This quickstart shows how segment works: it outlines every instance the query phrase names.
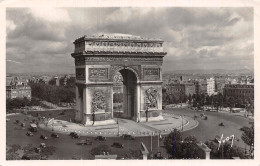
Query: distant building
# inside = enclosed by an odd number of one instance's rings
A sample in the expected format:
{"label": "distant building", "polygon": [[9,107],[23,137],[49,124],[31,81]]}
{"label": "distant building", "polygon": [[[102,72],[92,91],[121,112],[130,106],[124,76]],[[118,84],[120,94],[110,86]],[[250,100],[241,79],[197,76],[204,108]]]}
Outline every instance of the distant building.
{"label": "distant building", "polygon": [[184,82],[185,89],[185,93],[188,97],[190,95],[193,96],[191,95],[196,94],[196,88],[195,83],[191,82],[186,82],[185,84]]}
{"label": "distant building", "polygon": [[227,97],[232,97],[236,98],[241,99],[249,98],[254,99],[254,85],[237,84],[227,84],[226,86],[225,84],[224,91],[224,95]]}
{"label": "distant building", "polygon": [[26,80],[21,79],[18,77],[7,77],[6,80],[6,98],[9,99],[18,98],[22,98],[26,97],[27,99],[31,99],[31,88],[27,83],[29,82]]}
{"label": "distant building", "polygon": [[178,84],[170,84],[166,85],[166,92],[169,94],[171,94],[176,97],[184,96],[185,94],[185,86],[184,84],[180,84],[176,83]]}
{"label": "distant building", "polygon": [[207,79],[207,94],[210,96],[214,94],[215,92],[215,79],[213,78],[209,78],[211,79]]}
{"label": "distant building", "polygon": [[199,81],[197,84],[197,88],[196,86],[197,90],[197,94],[207,94],[207,82],[205,80],[201,80],[203,81]]}

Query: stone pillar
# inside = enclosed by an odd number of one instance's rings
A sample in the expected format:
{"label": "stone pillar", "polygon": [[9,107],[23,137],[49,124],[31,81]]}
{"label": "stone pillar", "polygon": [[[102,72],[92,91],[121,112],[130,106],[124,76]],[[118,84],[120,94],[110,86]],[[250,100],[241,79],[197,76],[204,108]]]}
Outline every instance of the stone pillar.
{"label": "stone pillar", "polygon": [[136,109],[137,117],[137,123],[139,121],[140,123],[140,117],[141,103],[141,93],[140,84],[137,84],[136,89],[136,97],[137,103],[136,101],[137,105]]}
{"label": "stone pillar", "polygon": [[87,122],[87,115],[86,117],[87,111],[87,105],[86,90],[88,88],[84,87],[83,90],[83,98],[82,102],[83,100],[82,107],[83,120],[83,124],[86,124]]}
{"label": "stone pillar", "polygon": [[82,106],[81,108],[82,104],[82,96],[80,96],[80,92],[81,94],[80,89],[76,84],[76,112],[75,121],[80,122],[82,121]]}
{"label": "stone pillar", "polygon": [[149,152],[146,147],[144,143],[142,141],[141,144],[140,150],[143,156],[143,160],[147,160],[147,155],[148,157]]}
{"label": "stone pillar", "polygon": [[111,101],[110,99],[111,103],[111,117],[113,120],[113,86],[111,86]]}
{"label": "stone pillar", "polygon": [[200,144],[196,144],[205,152],[205,159],[208,160],[210,159],[210,155],[211,149],[208,148],[206,144],[202,143],[198,143]]}

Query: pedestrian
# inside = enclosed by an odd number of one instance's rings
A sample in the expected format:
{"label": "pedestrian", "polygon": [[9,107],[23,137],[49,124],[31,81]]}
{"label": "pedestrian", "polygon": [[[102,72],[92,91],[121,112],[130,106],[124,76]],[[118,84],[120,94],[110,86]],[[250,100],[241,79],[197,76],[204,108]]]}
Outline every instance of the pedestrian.
{"label": "pedestrian", "polygon": [[93,111],[92,116],[93,122],[92,127],[94,125],[95,121],[95,113]]}
{"label": "pedestrian", "polygon": [[146,122],[148,122],[148,106],[145,112],[146,114]]}

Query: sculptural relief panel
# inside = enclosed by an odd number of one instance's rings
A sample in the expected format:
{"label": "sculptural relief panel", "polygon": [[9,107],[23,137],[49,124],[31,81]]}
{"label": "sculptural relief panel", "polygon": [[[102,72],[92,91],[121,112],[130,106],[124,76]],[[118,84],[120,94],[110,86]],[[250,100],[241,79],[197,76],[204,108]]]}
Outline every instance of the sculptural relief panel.
{"label": "sculptural relief panel", "polygon": [[146,107],[150,108],[154,108],[157,109],[158,107],[158,91],[152,87],[148,88],[150,89],[145,90],[145,101],[144,99],[146,106]]}
{"label": "sculptural relief panel", "polygon": [[95,91],[93,94],[92,103],[91,101],[92,112],[91,110],[92,114],[94,111],[94,113],[99,112],[105,112],[106,107],[105,94],[104,92],[100,90],[101,91]]}

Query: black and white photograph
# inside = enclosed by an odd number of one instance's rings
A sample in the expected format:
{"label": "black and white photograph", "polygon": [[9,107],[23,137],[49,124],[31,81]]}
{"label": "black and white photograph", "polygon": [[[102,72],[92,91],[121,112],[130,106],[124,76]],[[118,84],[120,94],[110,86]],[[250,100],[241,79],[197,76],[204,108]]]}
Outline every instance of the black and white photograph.
{"label": "black and white photograph", "polygon": [[162,160],[173,164],[177,161],[231,161],[237,160],[255,161],[258,148],[255,126],[256,90],[254,86],[256,74],[255,31],[255,20],[260,18],[253,5],[213,7],[208,6],[132,6],[88,7],[40,6],[6,7],[5,12],[5,62],[4,77],[2,81],[5,89],[2,95],[5,113],[5,141],[2,147],[5,147],[5,155],[2,159],[7,161],[28,160],[153,160]]}

